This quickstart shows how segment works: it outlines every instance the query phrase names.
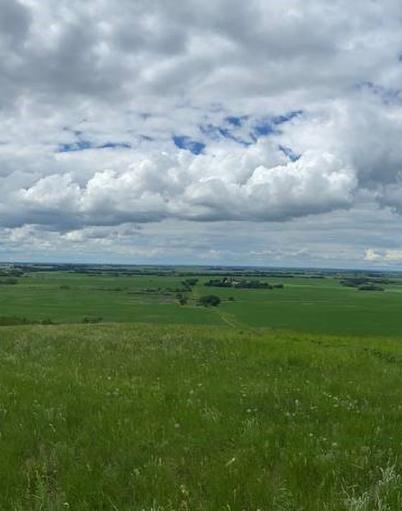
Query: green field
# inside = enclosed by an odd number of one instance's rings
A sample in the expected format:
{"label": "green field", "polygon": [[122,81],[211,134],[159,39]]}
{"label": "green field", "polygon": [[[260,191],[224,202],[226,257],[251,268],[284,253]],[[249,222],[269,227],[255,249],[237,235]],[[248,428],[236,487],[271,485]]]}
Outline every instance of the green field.
{"label": "green field", "polygon": [[[268,327],[278,329],[289,329],[298,331],[337,334],[399,336],[402,332],[402,279],[398,278],[394,284],[387,285],[384,292],[363,292],[353,288],[341,286],[338,279],[330,276],[320,279],[301,277],[289,278],[280,276],[260,279],[272,283],[284,283],[285,289],[234,289],[208,288],[203,285],[209,277],[199,274],[199,282],[188,295],[188,304],[182,307],[178,304],[174,290],[180,288],[183,277],[178,276],[140,275],[133,276],[105,275],[88,276],[77,273],[57,272],[25,273],[17,285],[0,285],[0,317],[22,317],[31,321],[50,320],[57,323],[81,323],[85,317],[100,318],[104,322],[136,322],[156,324],[229,325],[241,328]],[[224,300],[218,308],[205,308],[197,306],[196,298],[210,292],[217,294]],[[232,296],[234,301],[227,301]]]}
{"label": "green field", "polygon": [[0,420],[0,509],[15,510],[100,510],[245,510],[396,510],[402,507],[401,455],[402,445],[402,408],[401,391],[402,347],[398,341],[265,333],[235,333],[229,328],[120,326],[118,325],[2,327],[0,355],[1,385]]}
{"label": "green field", "polygon": [[[0,324],[17,323],[13,326],[0,326],[0,511],[398,511],[402,509],[402,314],[402,280],[395,274],[381,291],[364,291],[341,284],[342,275],[330,274],[314,279],[310,274],[263,276],[259,281],[285,285],[280,289],[246,289],[204,286],[211,276],[200,271],[197,283],[183,290],[183,274],[149,271],[136,275],[114,272],[34,271],[19,275],[16,281],[0,275]],[[216,307],[198,306],[199,297],[211,293],[218,295],[222,302]],[[186,297],[185,305],[179,305],[178,294]]]}
{"label": "green field", "polygon": [[201,510],[220,511],[233,510],[274,511],[293,510],[317,511],[398,510],[402,508],[402,390],[402,348],[399,341],[262,332],[240,334],[227,327],[158,327],[131,325],[85,325],[79,326],[36,326],[2,327],[0,351],[1,388],[0,409],[0,510]]}

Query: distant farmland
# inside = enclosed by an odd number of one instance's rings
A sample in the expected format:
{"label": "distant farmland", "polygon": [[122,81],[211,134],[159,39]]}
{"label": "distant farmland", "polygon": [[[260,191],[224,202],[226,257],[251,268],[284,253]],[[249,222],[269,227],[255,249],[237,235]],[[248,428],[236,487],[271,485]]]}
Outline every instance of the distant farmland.
{"label": "distant farmland", "polygon": [[[322,278],[311,278],[310,274],[278,275],[258,278],[273,285],[284,284],[284,289],[248,289],[213,287],[204,286],[211,278],[203,273],[196,275],[198,282],[190,288],[183,290],[183,281],[189,277],[172,274],[149,274],[127,275],[116,272],[89,275],[85,273],[35,271],[26,273],[18,279],[18,284],[0,284],[0,322],[7,323],[7,318],[24,319],[29,322],[36,321],[50,321],[56,323],[79,323],[86,321],[149,323],[155,324],[222,325],[235,325],[240,328],[254,328],[263,327],[335,334],[400,336],[402,329],[402,277],[394,276],[389,284],[383,285],[384,291],[362,291],[356,288],[341,285],[342,275],[329,274]],[[218,308],[205,308],[197,305],[197,298],[210,292],[218,295],[222,301]],[[185,305],[179,305],[179,294],[185,297]]]}

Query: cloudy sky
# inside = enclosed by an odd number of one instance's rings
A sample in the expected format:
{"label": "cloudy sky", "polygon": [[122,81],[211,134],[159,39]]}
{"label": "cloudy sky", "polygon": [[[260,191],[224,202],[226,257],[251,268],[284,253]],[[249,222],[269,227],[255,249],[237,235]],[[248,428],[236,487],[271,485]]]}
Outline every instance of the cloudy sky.
{"label": "cloudy sky", "polygon": [[402,2],[391,0],[143,0],[0,0],[0,261],[57,261],[260,265],[275,266],[370,267],[402,268]]}

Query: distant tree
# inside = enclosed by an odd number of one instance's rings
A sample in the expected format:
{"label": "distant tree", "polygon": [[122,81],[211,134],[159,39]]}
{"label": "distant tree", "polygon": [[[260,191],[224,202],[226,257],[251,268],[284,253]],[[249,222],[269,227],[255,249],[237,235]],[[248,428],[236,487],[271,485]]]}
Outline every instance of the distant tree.
{"label": "distant tree", "polygon": [[360,291],[384,291],[384,288],[381,287],[377,285],[368,283],[370,284],[364,284],[359,286],[358,289]]}
{"label": "distant tree", "polygon": [[187,279],[186,279],[182,282],[184,286],[191,286],[189,287],[195,286],[198,282],[198,278],[189,278]]}
{"label": "distant tree", "polygon": [[45,319],[40,320],[40,324],[43,325],[52,325],[54,324],[53,320],[49,318],[45,318]]}
{"label": "distant tree", "polygon": [[225,277],[220,279],[211,279],[204,284],[205,286],[210,287],[236,288],[243,289],[272,289],[272,284],[271,286],[268,282],[264,282],[256,279],[251,279],[251,280],[239,278],[229,277]]}
{"label": "distant tree", "polygon": [[92,324],[99,323],[103,320],[102,319],[101,317],[84,317],[82,321],[82,323],[87,324]]}
{"label": "distant tree", "polygon": [[7,277],[9,278],[4,278],[1,280],[0,281],[0,285],[14,285],[18,284],[18,279],[13,277]]}
{"label": "distant tree", "polygon": [[218,296],[214,295],[206,295],[199,298],[198,303],[206,307],[211,306],[217,306],[221,303],[221,299]]}
{"label": "distant tree", "polygon": [[15,277],[20,277],[24,275],[24,272],[22,270],[18,269],[9,269],[8,271],[8,275]]}
{"label": "distant tree", "polygon": [[179,304],[182,305],[186,305],[188,300],[186,296],[180,293],[179,292],[176,296],[177,299]]}

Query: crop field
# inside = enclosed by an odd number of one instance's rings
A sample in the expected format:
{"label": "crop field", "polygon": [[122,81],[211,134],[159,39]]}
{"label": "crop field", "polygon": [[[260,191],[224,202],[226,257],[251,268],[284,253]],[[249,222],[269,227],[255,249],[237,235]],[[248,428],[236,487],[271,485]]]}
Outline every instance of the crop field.
{"label": "crop field", "polygon": [[[80,323],[86,319],[90,321],[165,324],[210,325],[227,325],[242,328],[269,328],[333,334],[399,336],[402,332],[402,277],[398,276],[380,292],[365,292],[352,287],[341,286],[339,277],[328,275],[324,278],[312,278],[308,275],[263,277],[260,281],[284,285],[284,289],[246,289],[205,287],[210,277],[200,274],[196,285],[184,292],[188,302],[184,305],[179,305],[176,293],[181,290],[184,277],[176,275],[123,275],[114,273],[107,275],[91,275],[63,272],[27,272],[13,285],[0,285],[0,322],[7,323],[10,318],[32,321],[50,321],[56,323]],[[197,305],[197,298],[211,292],[219,296],[222,301],[219,307],[204,308]]]}
{"label": "crop field", "polygon": [[[258,280],[193,273],[191,283],[187,275],[149,271],[134,275],[121,272],[24,271],[11,278],[4,270],[0,284],[0,510],[13,511],[395,511],[402,509],[402,281],[398,275],[386,276],[288,274],[259,276]],[[217,306],[200,306],[200,298],[211,293],[221,299]]]}

